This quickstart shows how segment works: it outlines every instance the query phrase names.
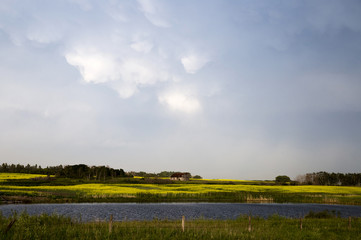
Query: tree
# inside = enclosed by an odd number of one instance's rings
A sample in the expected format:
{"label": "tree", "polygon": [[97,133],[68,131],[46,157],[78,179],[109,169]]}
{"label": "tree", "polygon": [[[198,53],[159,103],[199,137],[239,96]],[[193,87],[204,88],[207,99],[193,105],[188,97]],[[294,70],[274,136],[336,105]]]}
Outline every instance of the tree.
{"label": "tree", "polygon": [[195,179],[201,179],[203,178],[199,175],[196,175],[192,177]]}
{"label": "tree", "polygon": [[288,176],[284,175],[280,175],[276,177],[275,180],[276,184],[280,184],[285,185],[291,182],[291,180]]}

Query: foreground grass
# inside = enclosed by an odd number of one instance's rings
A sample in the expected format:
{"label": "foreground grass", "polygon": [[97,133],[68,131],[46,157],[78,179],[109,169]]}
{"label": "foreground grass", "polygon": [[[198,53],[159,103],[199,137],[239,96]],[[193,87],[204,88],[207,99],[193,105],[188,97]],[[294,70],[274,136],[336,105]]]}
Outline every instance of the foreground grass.
{"label": "foreground grass", "polygon": [[8,217],[0,216],[0,239],[72,239],[208,239],[321,239],[361,239],[361,218],[352,218],[351,225],[349,225],[348,219],[339,218],[319,219],[302,219],[302,229],[300,229],[300,219],[289,219],[277,216],[274,216],[268,219],[256,218],[251,218],[251,230],[249,230],[249,220],[247,216],[240,217],[235,220],[208,220],[200,219],[185,222],[185,229],[183,233],[180,220],[176,221],[161,220],[113,222],[111,226],[108,222],[91,222],[85,223],[62,216],[52,215],[29,216],[25,212],[19,216],[15,215]]}
{"label": "foreground grass", "polygon": [[[189,201],[196,202],[242,202],[307,203],[348,204],[361,205],[361,187],[329,186],[288,186],[266,185],[251,185],[249,181],[244,184],[240,181],[231,182],[222,180],[209,182],[205,181],[190,181],[185,183],[173,182],[167,182],[160,184],[145,183],[142,179],[128,179],[110,180],[104,183],[93,181],[66,179],[44,178],[35,179],[23,175],[17,179],[16,174],[9,179],[2,178],[0,173],[0,179],[3,179],[0,188],[0,197],[8,201],[16,201],[37,203],[44,202],[185,202]],[[126,181],[134,181],[129,183]]]}

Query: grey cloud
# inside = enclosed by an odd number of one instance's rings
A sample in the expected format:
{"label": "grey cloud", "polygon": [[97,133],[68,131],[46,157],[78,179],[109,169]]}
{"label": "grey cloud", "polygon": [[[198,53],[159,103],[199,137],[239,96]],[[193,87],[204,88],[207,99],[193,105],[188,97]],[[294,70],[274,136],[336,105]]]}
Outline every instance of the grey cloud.
{"label": "grey cloud", "polygon": [[[243,1],[233,2],[211,1],[185,1],[180,2],[160,1],[76,1],[51,2],[29,1],[3,1],[0,5],[0,101],[0,157],[15,163],[37,163],[43,165],[83,163],[99,165],[104,162],[111,166],[132,170],[158,171],[183,169],[206,177],[247,179],[272,178],[278,174],[288,174],[292,176],[309,171],[358,171],[361,132],[359,127],[361,106],[360,59],[360,2],[354,1],[280,1],[276,4],[265,1]],[[188,63],[182,65],[182,58],[188,58]]]}

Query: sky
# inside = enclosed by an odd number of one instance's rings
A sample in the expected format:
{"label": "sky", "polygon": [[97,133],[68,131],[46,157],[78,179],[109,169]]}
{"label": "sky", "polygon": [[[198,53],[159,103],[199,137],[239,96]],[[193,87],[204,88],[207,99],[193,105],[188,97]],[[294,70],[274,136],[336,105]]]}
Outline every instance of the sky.
{"label": "sky", "polygon": [[164,0],[55,0],[0,0],[0,162],[47,166],[81,164],[104,165],[129,171],[159,172],[164,171],[186,171],[205,178],[252,179],[273,179],[280,174],[292,177],[310,172],[361,172],[361,2],[357,0],[241,0],[237,1],[205,0],[168,1]]}

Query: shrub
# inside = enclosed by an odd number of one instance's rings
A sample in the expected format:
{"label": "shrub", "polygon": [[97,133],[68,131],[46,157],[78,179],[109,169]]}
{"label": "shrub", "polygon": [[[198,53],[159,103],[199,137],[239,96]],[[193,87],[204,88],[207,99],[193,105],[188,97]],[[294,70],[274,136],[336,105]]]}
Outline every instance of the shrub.
{"label": "shrub", "polygon": [[[330,211],[326,209],[326,210],[318,212],[313,212],[312,210],[304,217],[307,218],[315,218],[322,219],[333,218],[337,217],[336,214],[336,212],[334,210],[330,212]],[[340,216],[340,212],[338,212],[337,215]]]}

